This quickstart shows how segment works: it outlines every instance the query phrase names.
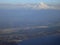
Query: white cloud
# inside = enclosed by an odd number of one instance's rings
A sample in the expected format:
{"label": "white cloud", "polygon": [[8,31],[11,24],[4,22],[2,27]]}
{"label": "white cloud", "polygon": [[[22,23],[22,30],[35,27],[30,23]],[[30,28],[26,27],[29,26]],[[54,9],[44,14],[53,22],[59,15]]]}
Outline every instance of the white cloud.
{"label": "white cloud", "polygon": [[33,26],[31,27],[26,27],[18,28],[14,28],[4,29],[0,30],[0,34],[4,34],[8,33],[19,32],[19,30],[26,30],[39,28],[48,28],[48,26]]}
{"label": "white cloud", "polygon": [[33,8],[38,9],[60,9],[60,7],[55,5],[49,5],[42,2],[41,2],[35,6],[33,6]]}
{"label": "white cloud", "polygon": [[60,9],[60,6],[52,5],[54,4],[50,5],[43,3],[45,2],[41,2],[37,4],[28,4],[30,3],[26,4],[0,4],[0,8],[13,9],[21,8],[25,8],[38,9]]}

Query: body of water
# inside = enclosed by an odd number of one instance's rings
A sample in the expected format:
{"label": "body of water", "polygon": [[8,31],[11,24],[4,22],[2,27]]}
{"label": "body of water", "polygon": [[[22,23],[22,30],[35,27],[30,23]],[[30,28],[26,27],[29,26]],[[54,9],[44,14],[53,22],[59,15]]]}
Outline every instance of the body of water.
{"label": "body of water", "polygon": [[46,36],[38,38],[33,39],[25,40],[21,43],[17,44],[20,45],[60,45],[60,35],[49,35],[51,36]]}

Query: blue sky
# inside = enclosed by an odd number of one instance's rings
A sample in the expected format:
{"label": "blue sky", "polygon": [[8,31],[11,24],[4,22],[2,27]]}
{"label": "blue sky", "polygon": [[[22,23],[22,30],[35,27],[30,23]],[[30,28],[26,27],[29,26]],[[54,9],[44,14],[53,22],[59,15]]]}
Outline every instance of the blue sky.
{"label": "blue sky", "polygon": [[53,4],[53,3],[56,4],[60,4],[60,0],[0,0],[0,3],[11,3],[15,4],[20,3],[38,3],[43,2]]}

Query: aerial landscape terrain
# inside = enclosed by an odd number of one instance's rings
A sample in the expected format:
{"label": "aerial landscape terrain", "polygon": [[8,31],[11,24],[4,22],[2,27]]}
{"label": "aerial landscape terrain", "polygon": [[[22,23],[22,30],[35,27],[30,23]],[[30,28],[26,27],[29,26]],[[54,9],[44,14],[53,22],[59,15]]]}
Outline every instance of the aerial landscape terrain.
{"label": "aerial landscape terrain", "polygon": [[47,1],[44,0],[40,1],[42,0],[38,1],[40,0],[34,1],[36,0],[31,1],[33,0],[30,1],[26,0],[21,1],[17,0],[19,1],[15,0],[7,1],[8,0],[4,1],[5,0],[2,1],[0,0],[0,45],[60,45],[60,2],[59,4],[60,1],[58,0],[52,0],[54,1],[50,0],[52,1],[48,0],[50,1],[45,0]]}

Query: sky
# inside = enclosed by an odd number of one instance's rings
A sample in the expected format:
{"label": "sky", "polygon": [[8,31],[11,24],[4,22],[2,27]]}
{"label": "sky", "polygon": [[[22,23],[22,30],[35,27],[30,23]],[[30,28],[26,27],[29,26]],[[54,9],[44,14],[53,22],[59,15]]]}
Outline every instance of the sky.
{"label": "sky", "polygon": [[[39,9],[60,9],[60,0],[0,0],[0,9],[4,8],[9,9],[7,8],[12,9],[16,9],[21,8],[23,8],[21,7],[26,8]],[[8,5],[6,5],[7,3]],[[30,5],[30,3],[31,3],[31,4]],[[12,4],[13,5],[11,5],[11,4]],[[36,5],[33,5],[34,4]],[[10,4],[10,5],[9,5],[9,4]]]}
{"label": "sky", "polygon": [[60,4],[60,0],[0,0],[0,3],[11,3],[15,4],[20,3],[38,3],[43,2],[53,4],[53,3],[56,4]]}

